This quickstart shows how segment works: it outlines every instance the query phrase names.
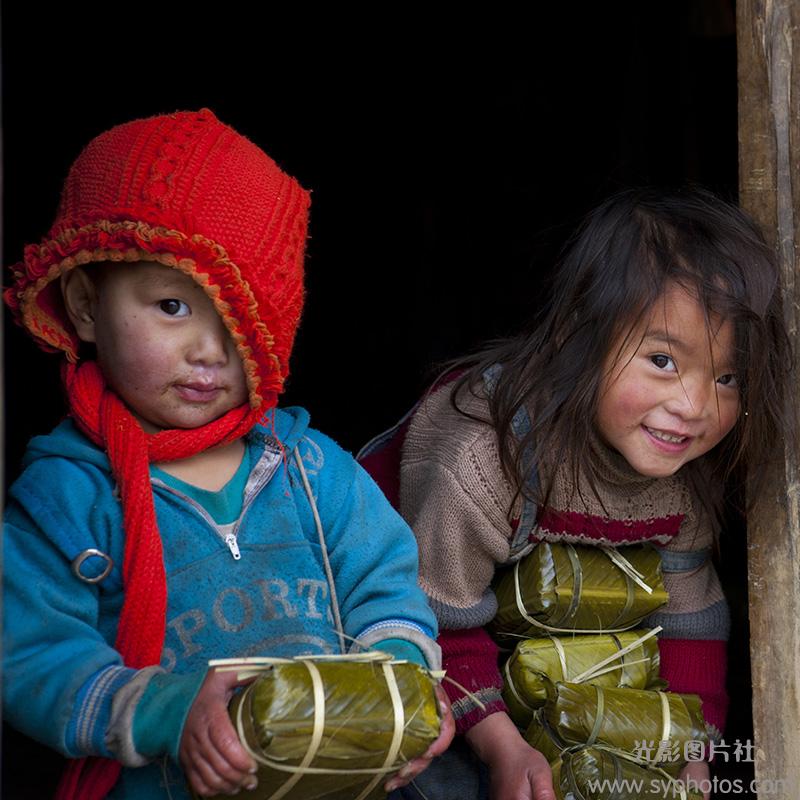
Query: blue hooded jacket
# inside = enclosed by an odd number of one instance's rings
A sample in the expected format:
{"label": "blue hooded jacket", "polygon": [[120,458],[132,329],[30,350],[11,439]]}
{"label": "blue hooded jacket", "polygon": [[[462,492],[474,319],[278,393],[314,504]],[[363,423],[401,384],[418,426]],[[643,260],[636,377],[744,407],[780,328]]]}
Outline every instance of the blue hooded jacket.
{"label": "blue hooded jacket", "polygon": [[[325,435],[308,428],[308,413],[301,408],[287,408],[275,412],[274,434],[256,427],[246,439],[252,465],[238,521],[218,525],[198,503],[158,479],[151,478],[167,576],[168,599],[166,634],[161,665],[143,670],[127,669],[113,647],[123,596],[121,570],[124,543],[122,515],[106,455],[81,434],[70,420],[30,442],[21,476],[11,488],[4,526],[4,715],[14,727],[68,756],[98,755],[119,759],[127,767],[110,797],[188,797],[176,756],[185,717],[205,674],[209,659],[258,655],[282,656],[339,651],[313,509],[292,454],[296,450],[302,459],[322,524],[345,635],[368,647],[390,639],[399,657],[423,651],[430,667],[439,668],[435,620],[417,583],[417,550],[412,532],[353,458]],[[85,555],[76,576],[71,564],[89,549],[104,555]],[[107,569],[109,557],[114,567],[99,583],[89,582]]]}

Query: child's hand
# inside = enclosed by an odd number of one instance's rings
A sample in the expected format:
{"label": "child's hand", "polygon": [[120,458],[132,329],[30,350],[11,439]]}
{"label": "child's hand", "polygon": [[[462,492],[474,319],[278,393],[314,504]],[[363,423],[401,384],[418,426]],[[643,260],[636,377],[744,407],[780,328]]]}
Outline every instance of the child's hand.
{"label": "child's hand", "polygon": [[556,800],[552,782],[552,772],[544,756],[525,742],[515,725],[506,713],[495,713],[486,718],[469,730],[466,734],[467,741],[482,761],[488,766],[490,774],[490,797],[494,800]]}
{"label": "child's hand", "polygon": [[254,773],[257,765],[242,746],[228,715],[228,704],[235,688],[240,685],[235,672],[219,672],[211,670],[207,675],[188,713],[179,748],[180,761],[191,786],[198,795],[207,796],[219,793],[233,794],[241,788],[254,789],[257,783]]}
{"label": "child's hand", "polygon": [[407,784],[428,767],[434,757],[439,756],[447,750],[454,736],[455,730],[455,723],[453,718],[449,700],[445,692],[440,685],[436,685],[436,693],[441,713],[441,724],[439,737],[432,743],[424,754],[408,763],[386,783],[384,788],[387,793]]}
{"label": "child's hand", "polygon": [[704,800],[709,800],[711,782],[709,764],[704,761],[688,762],[679,775],[679,780],[683,783],[687,790],[690,788],[702,788]]}

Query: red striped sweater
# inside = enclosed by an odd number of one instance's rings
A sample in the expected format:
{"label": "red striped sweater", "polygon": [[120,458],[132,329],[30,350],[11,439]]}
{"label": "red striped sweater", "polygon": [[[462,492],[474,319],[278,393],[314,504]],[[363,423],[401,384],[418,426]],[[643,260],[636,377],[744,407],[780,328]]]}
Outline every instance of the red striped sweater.
{"label": "red striped sweater", "polygon": [[[526,542],[514,537],[523,507],[502,472],[494,428],[453,410],[447,386],[429,395],[415,412],[405,432],[400,473],[399,508],[415,531],[420,549],[420,581],[439,620],[444,664],[447,674],[485,704],[485,711],[451,684],[446,684],[460,731],[465,731],[490,714],[506,709],[500,695],[502,681],[497,664],[497,649],[482,627],[493,617],[497,603],[489,586],[497,567],[517,558]],[[664,626],[659,638],[661,672],[671,691],[697,693],[702,697],[705,720],[722,730],[728,701],[725,690],[726,648],[729,626],[728,609],[709,555],[713,537],[711,521],[679,472],[668,478],[648,478],[633,471],[622,458],[596,441],[590,446],[602,478],[597,488],[602,502],[583,483],[578,492],[567,469],[555,465],[551,474],[545,464],[540,471],[554,476],[547,508],[539,511],[533,534],[538,539],[596,545],[614,545],[649,542],[663,549],[665,585],[671,597],[667,606],[646,622]],[[461,405],[477,416],[488,420],[488,407],[484,399],[473,398]]]}

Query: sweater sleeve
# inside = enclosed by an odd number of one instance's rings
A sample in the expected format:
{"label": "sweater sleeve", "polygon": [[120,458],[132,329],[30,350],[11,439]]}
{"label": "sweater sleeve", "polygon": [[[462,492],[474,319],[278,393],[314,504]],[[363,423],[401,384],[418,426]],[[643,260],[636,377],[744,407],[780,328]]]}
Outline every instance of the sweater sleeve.
{"label": "sweater sleeve", "polygon": [[[121,573],[118,566],[99,584],[79,579],[70,566],[76,555],[90,546],[108,555],[116,565],[122,564],[121,539],[105,533],[120,525],[118,503],[97,500],[112,493],[103,473],[59,459],[44,459],[33,464],[11,489],[3,527],[5,569],[3,593],[3,708],[5,718],[18,730],[68,757],[98,756],[116,759],[128,766],[140,766],[153,757],[169,753],[175,758],[186,714],[204,674],[172,676],[155,666],[140,670],[126,667],[114,647],[117,613],[122,601]],[[80,572],[89,578],[107,563],[97,557],[85,561]]]}
{"label": "sweater sleeve", "polygon": [[713,533],[708,517],[695,500],[695,512],[687,516],[678,534],[661,552],[664,583],[670,597],[667,606],[647,619],[647,624],[663,626],[659,641],[662,677],[668,681],[670,691],[697,694],[702,698],[704,718],[720,732],[724,730],[728,701],[726,690],[727,643],[730,630],[730,613],[711,556]]}
{"label": "sweater sleeve", "polygon": [[442,649],[443,666],[450,681],[444,680],[443,686],[450,700],[455,721],[457,733],[464,733],[492,713],[507,712],[507,707],[501,696],[503,681],[497,666],[498,648],[482,627],[456,630],[442,630],[438,639]]}
{"label": "sweater sleeve", "polygon": [[[420,581],[443,628],[454,629],[481,626],[493,618],[497,603],[489,588],[496,566],[509,560],[512,529],[508,517],[513,495],[510,487],[503,479],[495,433],[489,425],[461,414],[450,405],[449,389],[445,387],[426,398],[412,420],[403,447],[400,481],[400,510],[414,531],[420,551]],[[470,413],[488,413],[485,403],[471,397]]]}
{"label": "sweater sleeve", "polygon": [[705,720],[716,729],[711,731],[713,736],[720,737],[724,730],[728,704],[728,698],[725,688],[725,679],[727,663],[727,642],[720,640],[700,640],[659,638],[659,647],[661,663],[661,675],[669,682],[669,690],[674,692],[698,694],[702,700],[702,709]]}
{"label": "sweater sleeve", "polygon": [[[435,640],[437,629],[436,620],[417,581],[418,561],[414,537],[405,521],[391,506],[372,479],[352,458],[327,437],[314,430],[297,445],[309,477],[329,555],[344,631],[356,647],[372,647],[386,640],[403,640],[422,651],[429,666],[437,670],[441,663],[440,649]],[[315,521],[301,479],[293,462],[290,468],[295,490],[301,494],[297,504],[304,518],[304,527],[314,531]]]}
{"label": "sweater sleeve", "polygon": [[648,624],[661,625],[663,629],[659,636],[659,646],[661,657],[661,674],[668,682],[670,691],[697,694],[702,698],[704,718],[720,732],[724,730],[728,701],[726,690],[727,644],[730,626],[729,609],[722,592],[716,572],[709,559],[702,566],[682,572],[664,572],[664,580],[670,599],[666,607],[648,619]]}
{"label": "sweater sleeve", "polygon": [[[445,680],[445,688],[451,700],[458,732],[464,732],[491,713],[507,710],[500,696],[502,682],[497,665],[497,648],[482,627],[492,619],[498,606],[490,585],[497,565],[508,561],[513,530],[508,520],[513,494],[506,482],[498,479],[502,474],[494,431],[489,425],[465,416],[451,407],[448,386],[428,396],[412,419],[403,447],[400,481],[400,509],[414,531],[420,552],[420,582],[440,623],[443,666],[449,677],[469,691],[465,692]],[[489,414],[484,400],[470,397],[470,412],[484,418]]]}

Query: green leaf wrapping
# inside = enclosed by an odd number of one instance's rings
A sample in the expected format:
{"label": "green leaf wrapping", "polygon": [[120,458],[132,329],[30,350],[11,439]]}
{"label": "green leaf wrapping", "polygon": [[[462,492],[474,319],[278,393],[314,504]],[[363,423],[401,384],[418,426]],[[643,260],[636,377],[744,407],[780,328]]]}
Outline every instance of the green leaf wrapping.
{"label": "green leaf wrapping", "polygon": [[543,710],[538,710],[534,715],[531,722],[524,733],[524,737],[530,746],[542,753],[552,766],[560,757],[568,745],[557,737],[555,733],[550,729],[543,717]]}
{"label": "green leaf wrapping", "polygon": [[[601,748],[589,747],[566,752],[553,765],[553,783],[557,800],[679,800],[681,796],[676,785],[671,783],[668,777],[660,772],[628,760],[623,756]],[[686,791],[686,800],[702,800],[702,793],[693,789]],[[616,781],[616,786],[608,783],[604,781]]]}
{"label": "green leaf wrapping", "polygon": [[[394,736],[395,713],[382,662],[328,661],[315,661],[324,694],[324,723],[318,749],[308,765],[308,770],[288,792],[279,796],[288,800],[354,800],[380,774],[376,787],[368,794],[369,798],[385,797],[382,787],[390,774],[412,759],[422,754],[439,735],[440,718],[433,680],[423,668],[408,662],[391,662],[403,708],[402,738],[399,751],[389,771],[381,771]],[[252,792],[242,791],[236,796],[245,800],[268,800],[297,772],[283,771],[275,766],[298,767],[307,754],[314,729],[315,703],[312,676],[303,660],[289,663],[277,663],[234,697],[230,707],[230,714],[243,742],[257,760],[268,761],[258,765],[258,788]],[[353,770],[372,770],[358,774]]]}
{"label": "green leaf wrapping", "polygon": [[[601,744],[637,755],[672,774],[677,774],[685,763],[684,753],[687,741],[702,742],[704,752],[708,747],[708,739],[699,696],[693,695],[632,689],[605,689],[590,685],[558,683],[554,697],[548,699],[524,734],[527,741],[552,761],[558,750],[576,745]],[[666,724],[662,696],[666,701],[669,715]],[[659,749],[660,741],[667,741],[670,746]],[[651,750],[642,751],[642,743]]]}
{"label": "green leaf wrapping", "polygon": [[[538,636],[548,632],[613,632],[634,627],[645,617],[666,603],[668,599],[661,574],[660,557],[657,551],[649,545],[634,545],[607,550],[596,547],[542,542],[515,565],[500,574],[494,586],[499,608],[489,629],[502,640],[504,634]],[[642,575],[643,582],[653,590],[649,594],[612,560],[614,553],[621,555]],[[521,607],[517,595],[517,583],[519,588]]]}
{"label": "green leaf wrapping", "polygon": [[[510,716],[519,727],[524,728],[530,724],[534,711],[543,705],[556,682],[569,682],[608,657],[614,655],[648,633],[645,629],[611,634],[566,635],[528,639],[519,642],[505,665],[503,697],[509,709]],[[666,689],[666,682],[659,678],[660,659],[656,636],[651,636],[623,656],[607,665],[620,667],[581,682],[610,688],[621,687],[644,689]],[[559,645],[563,654],[563,664],[559,651]]]}

